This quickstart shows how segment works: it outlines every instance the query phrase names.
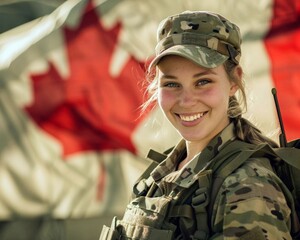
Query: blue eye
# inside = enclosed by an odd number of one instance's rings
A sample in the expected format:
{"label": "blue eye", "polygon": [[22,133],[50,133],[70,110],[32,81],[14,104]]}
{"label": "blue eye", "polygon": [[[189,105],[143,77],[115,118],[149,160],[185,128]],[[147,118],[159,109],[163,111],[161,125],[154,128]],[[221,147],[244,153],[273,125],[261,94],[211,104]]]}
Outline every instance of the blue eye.
{"label": "blue eye", "polygon": [[203,80],[200,80],[197,82],[197,86],[203,86],[211,82],[211,80],[205,79],[201,79]]}
{"label": "blue eye", "polygon": [[180,86],[178,83],[174,82],[166,82],[168,83],[164,83],[163,86],[164,87],[172,88],[176,88]]}

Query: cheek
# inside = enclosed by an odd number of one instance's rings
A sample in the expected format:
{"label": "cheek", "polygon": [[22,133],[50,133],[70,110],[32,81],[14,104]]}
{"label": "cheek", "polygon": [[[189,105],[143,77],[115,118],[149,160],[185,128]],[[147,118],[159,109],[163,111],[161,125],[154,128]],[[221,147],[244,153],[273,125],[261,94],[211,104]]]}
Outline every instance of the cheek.
{"label": "cheek", "polygon": [[210,88],[203,90],[199,91],[198,96],[199,94],[200,101],[201,101],[213,107],[214,107],[218,104],[220,95],[220,91],[216,88]]}
{"label": "cheek", "polygon": [[207,105],[208,105],[212,108],[226,108],[227,110],[228,105],[229,97],[224,90],[225,89],[217,88],[212,88],[202,93],[203,99],[205,99]]}
{"label": "cheek", "polygon": [[163,89],[159,89],[158,92],[158,103],[160,107],[164,110],[169,108],[173,105],[175,101],[175,97],[174,94],[169,91]]}

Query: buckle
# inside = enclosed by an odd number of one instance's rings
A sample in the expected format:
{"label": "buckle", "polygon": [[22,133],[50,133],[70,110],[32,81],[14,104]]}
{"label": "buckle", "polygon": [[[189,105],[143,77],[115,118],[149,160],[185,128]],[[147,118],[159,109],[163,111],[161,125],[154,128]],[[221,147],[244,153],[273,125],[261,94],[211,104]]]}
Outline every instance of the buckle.
{"label": "buckle", "polygon": [[143,179],[137,183],[133,186],[133,193],[137,196],[142,196],[146,194],[148,189],[148,187],[145,181],[145,179]]}
{"label": "buckle", "polygon": [[196,190],[195,193],[192,198],[192,206],[195,208],[200,208],[198,207],[204,208],[208,205],[209,201],[208,189],[207,187],[203,187]]}

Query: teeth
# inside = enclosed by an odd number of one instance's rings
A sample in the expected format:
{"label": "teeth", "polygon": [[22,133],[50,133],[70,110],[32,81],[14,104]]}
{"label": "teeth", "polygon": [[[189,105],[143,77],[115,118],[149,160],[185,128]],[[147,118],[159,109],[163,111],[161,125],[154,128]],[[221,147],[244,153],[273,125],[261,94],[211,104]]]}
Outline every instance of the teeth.
{"label": "teeth", "polygon": [[203,117],[204,113],[199,113],[197,114],[188,116],[184,115],[179,115],[181,119],[181,120],[186,121],[188,122],[193,121],[202,117]]}

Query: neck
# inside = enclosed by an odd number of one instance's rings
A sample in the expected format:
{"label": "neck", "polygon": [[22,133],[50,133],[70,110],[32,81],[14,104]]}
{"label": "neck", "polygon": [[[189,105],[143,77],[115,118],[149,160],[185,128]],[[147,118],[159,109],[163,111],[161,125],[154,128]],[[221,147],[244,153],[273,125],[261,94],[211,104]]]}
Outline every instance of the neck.
{"label": "neck", "polygon": [[198,142],[196,142],[186,141],[186,149],[187,153],[186,158],[179,163],[178,168],[179,169],[181,169],[186,163],[190,161],[197,155],[206,147],[207,143],[205,144],[201,144]]}
{"label": "neck", "polygon": [[190,161],[192,159],[207,146],[208,143],[204,143],[194,142],[186,141],[186,146],[187,154],[187,158],[186,156],[187,161]]}
{"label": "neck", "polygon": [[[202,139],[202,141],[185,141],[186,147],[186,158],[182,161],[180,163],[178,167],[179,169],[183,166],[188,162],[192,160],[195,156],[204,150],[204,149],[209,143],[212,139],[212,138],[208,139]],[[233,124],[228,127],[226,126],[222,131],[224,132],[222,136],[221,135],[222,141],[223,143],[227,142],[229,139],[233,139],[235,135],[234,132],[234,126]]]}

